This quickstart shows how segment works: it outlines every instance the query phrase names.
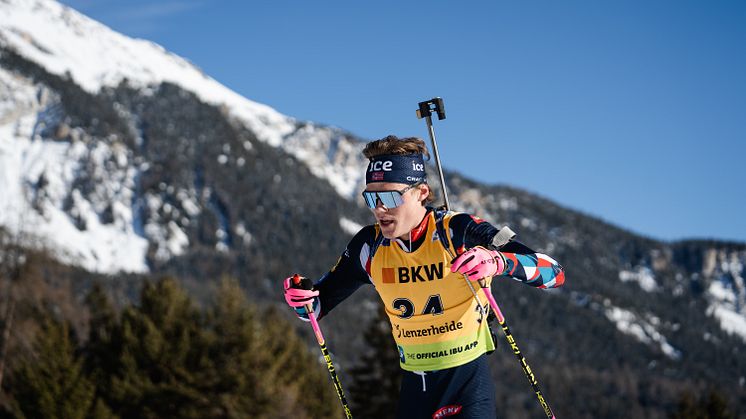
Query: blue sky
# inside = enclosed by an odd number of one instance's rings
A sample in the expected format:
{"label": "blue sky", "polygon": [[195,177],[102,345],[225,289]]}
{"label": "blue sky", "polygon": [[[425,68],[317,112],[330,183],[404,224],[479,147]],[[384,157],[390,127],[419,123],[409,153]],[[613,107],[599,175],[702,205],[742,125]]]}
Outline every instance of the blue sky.
{"label": "blue sky", "polygon": [[443,165],[485,183],[517,186],[633,231],[656,239],[711,238],[746,241],[746,2],[738,1],[494,1],[362,2],[340,1],[205,1],[80,0],[63,2],[127,35],[149,39],[192,61],[209,75],[248,98],[271,106],[283,113],[301,119],[338,126],[369,140],[390,134],[427,137],[426,125],[414,115],[417,102],[436,96],[444,97],[448,119],[434,122]]}

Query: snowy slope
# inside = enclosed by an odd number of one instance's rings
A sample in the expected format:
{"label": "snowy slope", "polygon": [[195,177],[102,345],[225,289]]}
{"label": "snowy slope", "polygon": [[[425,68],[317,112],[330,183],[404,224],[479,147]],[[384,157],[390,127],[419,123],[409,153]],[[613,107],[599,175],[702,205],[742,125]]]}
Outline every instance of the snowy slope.
{"label": "snowy slope", "polygon": [[[135,205],[158,205],[156,197],[146,196],[138,204],[133,187],[140,170],[125,149],[112,150],[105,143],[87,144],[50,141],[38,135],[39,130],[60,118],[58,102],[47,89],[6,71],[0,69],[0,192],[4,198],[0,203],[0,224],[14,232],[38,238],[57,252],[62,260],[99,272],[131,271],[142,272],[148,269],[145,260],[149,240],[156,246],[156,257],[162,260],[179,254],[189,243],[181,230],[175,226],[144,225],[136,217]],[[360,142],[347,137],[341,130],[299,122],[272,109],[244,98],[207,76],[187,61],[148,41],[128,38],[56,2],[48,0],[0,0],[0,46],[12,50],[54,74],[67,76],[86,91],[95,94],[105,87],[113,87],[126,80],[128,85],[148,95],[149,90],[163,82],[173,83],[193,93],[205,103],[220,106],[234,120],[253,132],[259,140],[281,148],[306,163],[313,174],[328,181],[345,198],[353,198],[362,181]],[[66,197],[64,191],[71,191],[80,166],[98,168],[96,199],[87,200],[81,196]],[[111,204],[114,223],[101,224],[99,215]],[[39,181],[54,193],[34,196]]]}
{"label": "snowy slope", "polygon": [[[0,69],[0,195],[0,224],[27,241],[41,239],[61,260],[81,265],[89,270],[107,272],[122,270],[140,272],[147,271],[144,256],[148,246],[147,240],[136,232],[131,204],[136,170],[128,164],[128,157],[124,149],[112,148],[102,142],[91,143],[42,141],[36,132],[47,118],[55,119],[56,99],[45,90],[40,90],[29,81]],[[107,181],[97,183],[95,194],[101,199],[91,202],[81,199],[79,194],[73,194],[72,202],[65,202],[80,167],[81,161],[92,161],[95,168],[91,176],[102,176],[105,170]],[[114,223],[102,224],[93,206],[111,205]],[[34,186],[44,183],[43,194]],[[118,164],[104,168],[110,159]],[[86,224],[84,230],[74,222]]]}
{"label": "snowy slope", "polygon": [[[359,146],[355,141],[346,140],[338,130],[304,123],[300,129],[296,119],[281,114],[270,107],[248,100],[209,77],[186,60],[149,41],[129,38],[110,29],[70,8],[50,0],[6,0],[0,3],[0,44],[8,46],[23,56],[41,65],[52,73],[60,75],[69,74],[76,83],[89,92],[95,93],[105,86],[116,86],[125,79],[129,85],[145,89],[163,82],[170,82],[194,93],[206,103],[225,107],[233,117],[242,122],[257,135],[259,139],[275,146],[280,146],[307,163],[315,175],[329,179],[343,196],[349,197],[360,182],[360,170],[353,170],[363,164],[357,153]],[[334,150],[332,156],[318,150]],[[330,165],[319,165],[321,159],[325,163],[338,163]]]}
{"label": "snowy slope", "polygon": [[714,278],[707,290],[706,294],[710,303],[707,312],[719,320],[722,328],[729,333],[737,335],[746,340],[746,282],[744,278],[746,271],[743,261],[746,260],[746,252],[739,253],[710,250],[705,256],[704,273]]}

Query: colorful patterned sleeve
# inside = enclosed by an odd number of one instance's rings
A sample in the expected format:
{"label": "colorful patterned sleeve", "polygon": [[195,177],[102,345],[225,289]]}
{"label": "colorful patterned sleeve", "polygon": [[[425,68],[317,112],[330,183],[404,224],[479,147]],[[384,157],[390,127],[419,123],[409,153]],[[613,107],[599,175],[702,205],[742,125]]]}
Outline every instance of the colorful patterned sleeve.
{"label": "colorful patterned sleeve", "polygon": [[543,289],[561,287],[564,283],[565,276],[563,267],[549,256],[541,253],[531,253],[525,254],[513,253],[502,250],[501,252],[505,258],[507,266],[504,274],[514,279],[522,282],[528,285]]}
{"label": "colorful patterned sleeve", "polygon": [[537,253],[518,241],[513,241],[498,249],[492,245],[492,240],[499,230],[480,218],[464,213],[453,214],[449,224],[451,228],[450,234],[453,242],[457,249],[467,249],[478,245],[492,248],[501,252],[505,257],[507,263],[505,275],[531,286],[544,289],[555,288],[563,285],[565,278],[564,270],[561,265],[548,255]]}

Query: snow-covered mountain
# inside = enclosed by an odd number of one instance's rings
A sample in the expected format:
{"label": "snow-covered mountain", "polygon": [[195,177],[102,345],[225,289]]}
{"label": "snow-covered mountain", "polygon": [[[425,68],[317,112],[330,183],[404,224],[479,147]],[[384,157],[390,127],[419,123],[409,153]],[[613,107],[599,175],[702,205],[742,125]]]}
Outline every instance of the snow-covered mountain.
{"label": "snow-covered mountain", "polygon": [[[319,275],[332,264],[351,235],[371,219],[356,195],[362,187],[362,141],[340,129],[297,120],[236,94],[185,60],[148,41],[128,38],[52,0],[0,0],[0,225],[30,246],[43,247],[62,261],[95,272],[172,273],[196,283],[228,273],[244,279],[257,297],[277,297],[277,277],[293,271]],[[540,296],[501,281],[494,286],[500,302],[506,302],[516,328],[535,337],[523,348],[533,359],[566,365],[544,373],[554,380],[554,394],[566,392],[567,399],[600,397],[589,389],[577,390],[592,379],[595,387],[616,386],[618,377],[632,374],[664,388],[676,388],[682,381],[698,387],[704,382],[746,393],[746,362],[741,352],[746,351],[746,244],[709,241],[660,242],[641,237],[521,190],[477,183],[454,173],[446,173],[452,206],[478,215],[498,225],[510,224],[524,243],[552,255],[564,265],[569,277],[565,288]],[[331,333],[350,337],[342,340],[357,350],[362,346],[360,335],[350,335],[344,322],[369,320],[373,316],[359,305],[340,307],[344,314],[328,320]]]}
{"label": "snow-covered mountain", "polygon": [[[146,253],[149,241],[159,241],[159,258],[179,254],[189,240],[177,226],[138,225],[144,220],[137,220],[135,182],[143,162],[133,162],[126,149],[99,142],[87,146],[78,141],[66,142],[49,141],[38,134],[44,127],[56,125],[64,116],[60,110],[60,98],[48,88],[20,75],[0,69],[0,186],[4,198],[0,203],[0,223],[16,231],[33,225],[32,235],[44,237],[65,261],[81,264],[89,270],[101,272],[131,271],[142,272],[147,270]],[[145,95],[162,83],[171,83],[195,94],[202,102],[226,109],[227,116],[251,130],[259,140],[281,148],[305,163],[314,175],[327,180],[344,197],[351,197],[361,182],[360,142],[349,139],[341,130],[297,121],[270,108],[242,97],[208,76],[186,60],[149,41],[128,38],[70,8],[53,1],[8,0],[0,3],[0,45],[39,65],[52,74],[67,78],[93,96],[105,88],[113,88],[123,83]],[[91,202],[79,195],[73,196],[71,204],[65,204],[66,195],[75,181],[83,160],[93,167],[98,191]],[[114,203],[114,223],[100,223],[97,216],[109,203]],[[86,229],[82,233],[67,214],[86,220]],[[31,186],[48,181],[42,196]],[[72,129],[72,137],[79,139],[85,134]],[[185,200],[185,207],[195,207]]]}

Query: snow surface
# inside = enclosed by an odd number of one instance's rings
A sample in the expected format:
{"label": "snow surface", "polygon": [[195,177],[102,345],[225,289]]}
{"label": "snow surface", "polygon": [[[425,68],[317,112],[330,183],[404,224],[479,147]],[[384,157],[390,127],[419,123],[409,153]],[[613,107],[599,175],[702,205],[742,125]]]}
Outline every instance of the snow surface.
{"label": "snow surface", "polygon": [[[729,333],[738,335],[746,342],[746,316],[741,312],[744,308],[742,302],[739,302],[738,294],[728,287],[721,281],[715,280],[710,285],[707,292],[710,299],[710,303],[707,313],[713,315],[719,320],[722,329]],[[743,279],[741,278],[741,284],[743,284]]]}
{"label": "snow surface", "polygon": [[681,359],[681,352],[668,343],[667,339],[656,329],[655,325],[661,321],[656,317],[651,315],[647,316],[649,321],[641,319],[633,312],[608,304],[605,308],[605,314],[608,319],[615,323],[617,329],[623,333],[633,336],[639,341],[648,345],[657,344],[662,352],[671,359],[677,360]]}
{"label": "snow surface", "polygon": [[358,233],[363,227],[363,226],[347,218],[343,217],[339,220],[341,228],[350,235],[354,235]]}
{"label": "snow surface", "polygon": [[[36,241],[43,241],[62,261],[80,265],[92,271],[109,272],[123,271],[138,272],[148,271],[144,257],[149,241],[136,233],[131,203],[136,172],[126,166],[111,174],[110,182],[98,182],[93,194],[102,198],[95,203],[85,201],[73,186],[82,159],[90,159],[96,169],[104,168],[108,160],[120,161],[127,160],[121,149],[115,149],[103,143],[59,142],[42,140],[35,131],[45,122],[41,119],[55,104],[51,98],[49,104],[43,101],[49,96],[41,93],[28,81],[0,69],[0,197],[0,223],[29,245],[39,245]],[[111,205],[114,222],[107,224],[101,223],[99,215],[107,203]],[[95,168],[91,175],[95,177],[100,174]],[[41,183],[47,184],[42,188],[36,187]],[[70,208],[64,211],[65,202]],[[19,106],[8,106],[11,102]]]}
{"label": "snow surface", "polygon": [[[160,261],[165,261],[170,259],[171,257],[183,254],[189,245],[189,241],[187,236],[179,226],[173,221],[166,222],[161,219],[159,211],[161,209],[167,213],[171,212],[171,205],[163,203],[161,197],[151,194],[146,194],[144,198],[145,204],[148,208],[152,216],[144,226],[144,233],[148,240],[154,244],[155,249],[154,258]],[[177,196],[182,196],[185,194],[181,191]],[[145,252],[141,256],[145,260]]]}
{"label": "snow surface", "polygon": [[659,287],[650,268],[640,266],[634,271],[628,271],[624,270],[619,272],[619,279],[623,282],[635,282],[645,291],[650,292],[657,291]]}

